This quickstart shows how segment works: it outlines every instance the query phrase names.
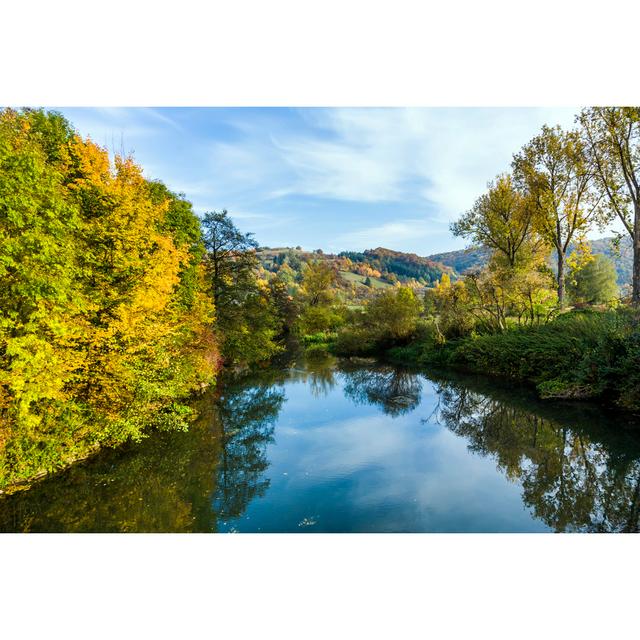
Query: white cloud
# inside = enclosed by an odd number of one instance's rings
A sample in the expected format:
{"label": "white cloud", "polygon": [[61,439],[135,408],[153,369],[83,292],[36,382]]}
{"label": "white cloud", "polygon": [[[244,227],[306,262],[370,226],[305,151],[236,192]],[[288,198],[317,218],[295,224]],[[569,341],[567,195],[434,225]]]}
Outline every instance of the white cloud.
{"label": "white cloud", "polygon": [[450,221],[469,208],[497,173],[508,170],[512,155],[537,132],[544,123],[572,126],[575,109],[495,109],[393,108],[351,109],[300,109],[305,127],[289,128],[287,123],[269,121],[268,126],[252,126],[240,120],[236,128],[242,135],[240,140],[233,143],[217,143],[213,146],[211,158],[217,182],[235,190],[241,187],[255,189],[266,199],[297,195],[367,203],[388,202],[403,202],[418,206],[430,205],[437,220]]}
{"label": "white cloud", "polygon": [[[211,127],[203,126],[202,111],[198,111],[191,128],[188,112],[177,115],[157,109],[73,109],[72,119],[83,133],[91,133],[96,141],[118,150],[139,151],[146,175],[163,179],[172,189],[184,192],[199,212],[225,207],[239,219],[256,221],[268,234],[269,224],[280,227],[291,219],[298,198],[315,217],[327,214],[326,231],[317,243],[340,248],[360,248],[380,245],[426,251],[430,235],[438,238],[438,247],[429,246],[429,250],[445,250],[458,242],[447,235],[448,224],[469,208],[497,173],[508,170],[512,155],[547,123],[571,127],[576,109],[426,108],[297,109],[294,113],[275,110],[210,110]],[[365,228],[356,229],[357,220],[362,220],[371,204],[371,217]],[[333,212],[331,200],[341,201],[344,218]],[[356,217],[350,215],[349,203],[361,203]],[[246,212],[270,211],[264,219],[253,212],[253,220]],[[380,202],[389,204],[388,214],[381,209]]]}
{"label": "white cloud", "polygon": [[330,141],[322,138],[316,132],[286,140],[276,140],[275,144],[297,175],[293,189],[305,194],[366,202],[401,201],[432,204],[442,220],[451,220],[469,207],[495,174],[509,169],[512,154],[537,133],[542,124],[559,122],[568,127],[572,124],[574,110],[566,109],[336,109],[305,112],[315,130],[323,131]]}

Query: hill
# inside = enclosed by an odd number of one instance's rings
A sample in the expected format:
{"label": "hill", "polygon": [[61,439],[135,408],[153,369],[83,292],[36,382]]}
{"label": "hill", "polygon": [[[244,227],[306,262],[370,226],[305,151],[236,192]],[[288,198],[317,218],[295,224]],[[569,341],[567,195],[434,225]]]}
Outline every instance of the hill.
{"label": "hill", "polygon": [[361,252],[342,252],[338,256],[347,258],[355,263],[365,263],[384,274],[394,275],[401,282],[408,280],[414,280],[424,286],[433,286],[445,271],[452,271],[444,265],[429,258],[419,256],[415,254],[396,251],[379,247]]}
{"label": "hill", "polygon": [[348,302],[358,304],[381,290],[391,287],[398,283],[420,290],[434,285],[446,271],[455,278],[455,273],[453,269],[430,259],[413,254],[396,251],[380,247],[362,252],[343,252],[337,255],[325,253],[320,250],[306,252],[299,247],[262,247],[257,250],[257,256],[267,278],[277,276],[287,283],[292,294],[301,282],[305,263],[321,261],[330,263],[339,275],[339,286],[343,299]]}
{"label": "hill", "polygon": [[427,258],[437,263],[440,263],[451,268],[459,275],[464,274],[467,270],[483,265],[487,263],[490,255],[490,250],[484,247],[480,247],[429,255]]}

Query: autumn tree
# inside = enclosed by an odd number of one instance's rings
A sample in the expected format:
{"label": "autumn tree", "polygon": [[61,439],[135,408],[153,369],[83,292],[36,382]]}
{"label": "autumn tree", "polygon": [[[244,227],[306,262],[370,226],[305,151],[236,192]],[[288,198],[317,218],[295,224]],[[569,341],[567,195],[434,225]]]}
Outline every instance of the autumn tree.
{"label": "autumn tree", "polygon": [[578,117],[584,141],[594,168],[595,184],[606,205],[609,219],[618,219],[632,240],[633,248],[632,302],[637,307],[640,303],[640,107],[593,107],[582,111]]}
{"label": "autumn tree", "polygon": [[562,309],[565,305],[565,286],[567,254],[573,240],[582,240],[598,212],[599,198],[593,197],[590,188],[593,178],[593,167],[580,136],[576,131],[564,132],[559,126],[549,127],[544,125],[540,134],[535,137],[514,156],[513,165],[514,176],[519,187],[529,193],[532,200],[537,230],[556,252],[558,304]]}
{"label": "autumn tree", "polygon": [[61,115],[37,110],[15,111],[0,111],[0,361],[0,485],[59,467],[100,447],[142,437],[151,428],[185,428],[190,409],[179,401],[193,390],[213,381],[217,367],[217,352],[212,327],[214,309],[204,290],[203,272],[199,262],[200,230],[190,205],[157,184],[149,183],[131,158],[109,157],[107,151],[79,137]]}
{"label": "autumn tree", "polygon": [[476,244],[488,247],[502,256],[510,267],[515,267],[521,257],[531,251],[531,245],[536,239],[534,223],[535,212],[530,199],[516,187],[510,174],[503,174],[488,184],[488,191],[477,199],[473,207],[450,227],[454,235],[470,239]]}
{"label": "autumn tree", "polygon": [[336,329],[342,322],[342,306],[337,299],[335,287],[338,279],[337,271],[327,261],[317,261],[307,265],[304,271],[301,286],[301,311],[298,323],[299,332],[303,334],[310,334]]}

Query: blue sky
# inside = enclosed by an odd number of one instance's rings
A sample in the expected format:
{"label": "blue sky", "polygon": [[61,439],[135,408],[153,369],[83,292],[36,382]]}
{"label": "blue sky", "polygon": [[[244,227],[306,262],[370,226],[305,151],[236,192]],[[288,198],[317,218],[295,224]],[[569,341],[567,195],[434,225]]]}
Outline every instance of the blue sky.
{"label": "blue sky", "polygon": [[62,108],[63,112],[80,132],[112,151],[131,153],[143,167],[147,177],[164,181],[172,190],[184,193],[198,213],[226,208],[243,231],[252,231],[263,246],[296,246],[327,251],[360,250],[381,246],[425,255],[465,247],[465,242],[450,235],[449,223],[470,207],[496,174],[509,168],[511,156],[546,123],[571,127],[577,108],[240,108]]}

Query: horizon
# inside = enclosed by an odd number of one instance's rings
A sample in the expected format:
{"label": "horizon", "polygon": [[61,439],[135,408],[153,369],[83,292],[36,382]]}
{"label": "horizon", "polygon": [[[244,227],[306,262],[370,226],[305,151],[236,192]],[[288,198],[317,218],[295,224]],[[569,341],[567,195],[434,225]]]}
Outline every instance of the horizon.
{"label": "horizon", "polygon": [[[300,246],[308,252],[320,248],[325,252],[358,251],[380,247],[425,256],[468,248],[466,240],[452,236],[448,225],[470,208],[496,174],[509,170],[512,155],[546,124],[571,128],[578,108],[477,108],[473,107],[379,108],[189,107],[181,108],[57,108],[81,134],[113,152],[132,156],[142,167],[146,177],[163,181],[173,192],[183,193],[200,217],[206,211],[226,209],[242,232],[251,232],[262,247]],[[607,237],[609,230],[601,230],[589,238]]]}

